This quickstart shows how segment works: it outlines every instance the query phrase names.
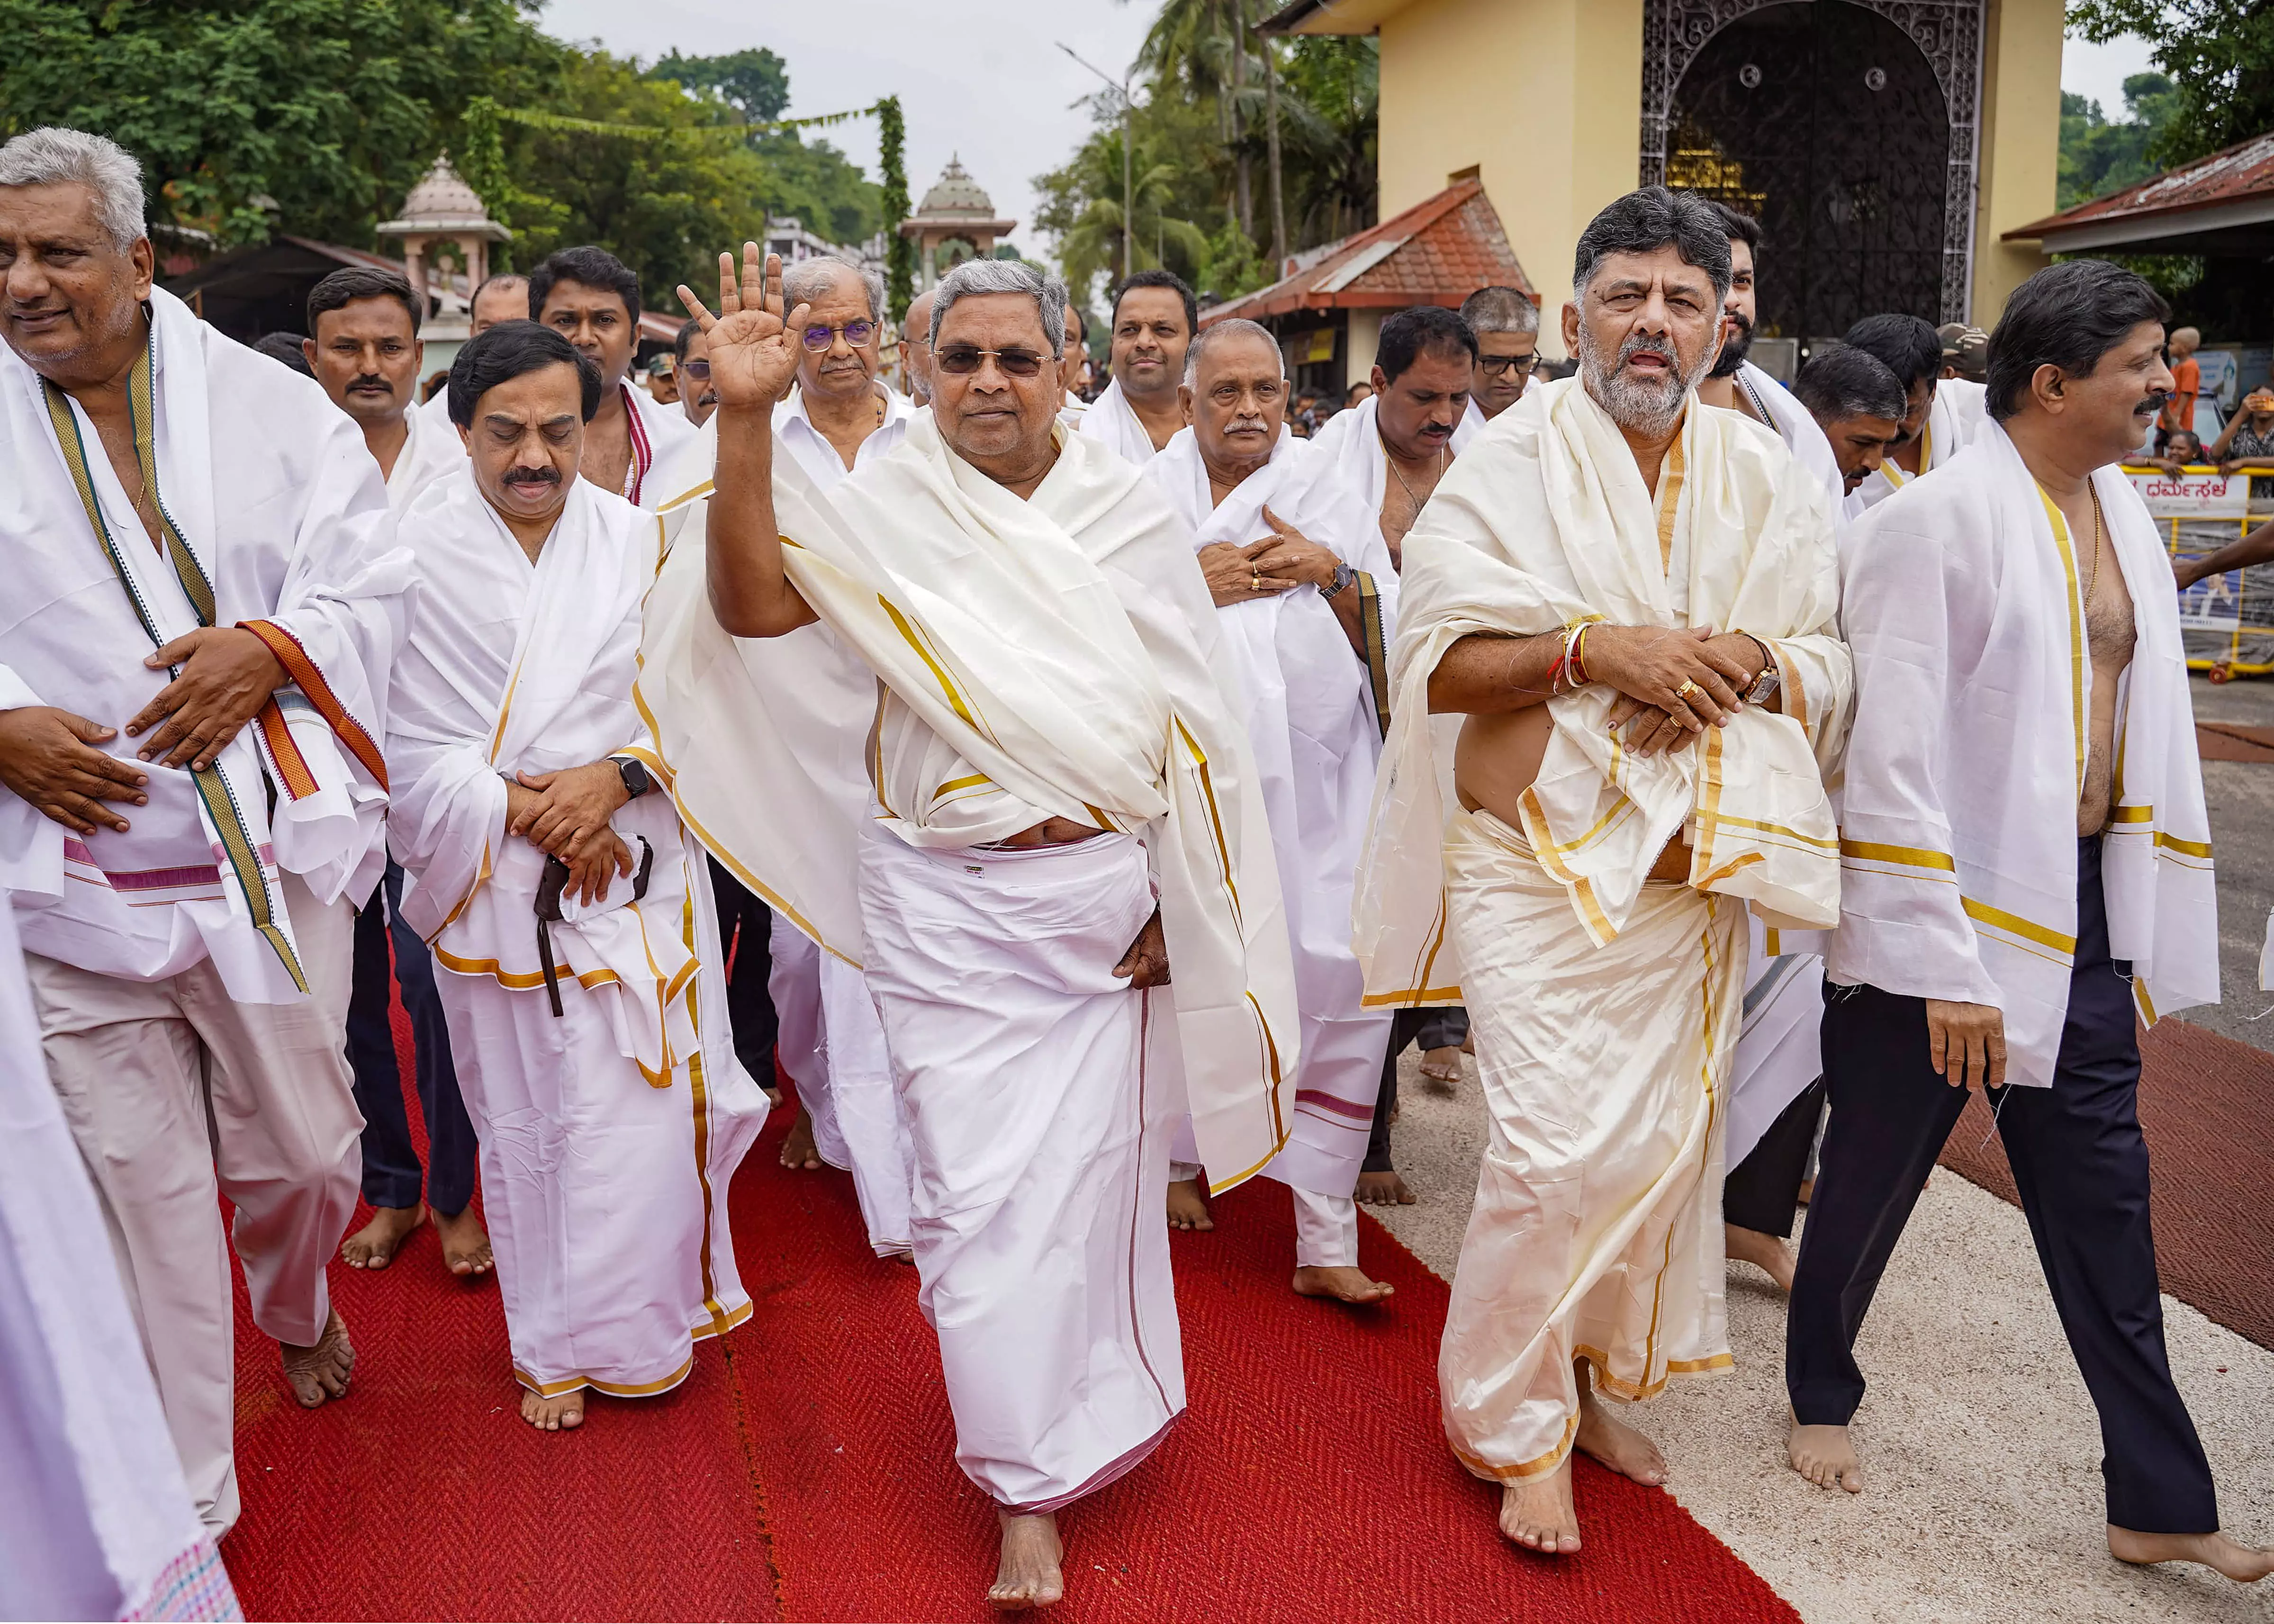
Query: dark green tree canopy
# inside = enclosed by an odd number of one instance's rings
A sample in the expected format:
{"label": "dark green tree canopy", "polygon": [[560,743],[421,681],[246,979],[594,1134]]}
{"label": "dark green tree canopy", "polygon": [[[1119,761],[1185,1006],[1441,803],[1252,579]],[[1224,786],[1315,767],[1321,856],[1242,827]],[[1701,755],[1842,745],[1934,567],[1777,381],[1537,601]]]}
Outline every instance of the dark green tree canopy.
{"label": "dark green tree canopy", "polygon": [[2129,33],[2155,42],[2151,57],[2174,86],[2174,101],[2146,155],[2158,169],[2171,167],[2274,130],[2274,4],[2266,0],[2070,0],[2067,27],[2082,38],[2103,43]]}

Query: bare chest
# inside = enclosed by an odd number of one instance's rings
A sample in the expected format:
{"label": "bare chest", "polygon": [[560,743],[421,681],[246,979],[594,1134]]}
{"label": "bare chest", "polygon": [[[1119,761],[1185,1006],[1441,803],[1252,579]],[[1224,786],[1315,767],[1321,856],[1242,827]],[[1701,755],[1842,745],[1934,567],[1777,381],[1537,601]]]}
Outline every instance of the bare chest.
{"label": "bare chest", "polygon": [[625,490],[633,456],[627,412],[597,417],[587,425],[579,465],[580,475],[602,489],[621,494]]}

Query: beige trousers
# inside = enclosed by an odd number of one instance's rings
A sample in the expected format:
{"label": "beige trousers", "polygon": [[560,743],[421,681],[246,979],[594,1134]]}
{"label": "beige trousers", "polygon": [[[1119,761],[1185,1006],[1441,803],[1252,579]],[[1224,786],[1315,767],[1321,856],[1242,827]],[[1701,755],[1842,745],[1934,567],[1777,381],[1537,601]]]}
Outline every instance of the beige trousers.
{"label": "beige trousers", "polygon": [[[234,1522],[239,1507],[233,1454],[234,1335],[229,1239],[245,1267],[254,1323],[281,1342],[316,1342],[330,1312],[325,1267],[354,1212],[361,1170],[360,1127],[343,1047],[350,976],[353,909],[345,903],[322,908],[298,877],[285,874],[282,886],[312,997],[283,1006],[233,1002],[210,960],[154,983],[121,980],[26,953],[49,1075],[100,1199],[112,1246],[193,1501],[216,1538]],[[216,1195],[226,1195],[237,1208],[230,1237],[223,1237]]]}

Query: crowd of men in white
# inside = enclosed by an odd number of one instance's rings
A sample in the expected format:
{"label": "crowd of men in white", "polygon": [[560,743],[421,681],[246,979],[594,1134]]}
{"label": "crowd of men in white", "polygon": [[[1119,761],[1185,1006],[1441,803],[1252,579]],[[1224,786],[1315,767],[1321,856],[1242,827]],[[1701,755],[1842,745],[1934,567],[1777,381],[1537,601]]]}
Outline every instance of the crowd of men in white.
{"label": "crowd of men in white", "polygon": [[[794,1149],[850,1169],[875,1252],[913,1260],[939,1346],[961,1467],[998,1507],[998,1606],[1046,1606],[1064,1593],[1056,1512],[1141,1463],[1186,1405],[1167,1229],[1259,1172],[1291,1192],[1299,1291],[1366,1306],[1389,1295],[1359,1267],[1354,1192],[1382,1127],[1384,1058],[1425,1009],[1466,1008],[1490,1130],[1440,1356],[1444,1426],[1460,1462],[1503,1487],[1501,1529],[1534,1553],[1578,1550],[1570,1452],[1657,1484],[1660,1454],[1608,1406],[1727,1366],[1725,1257],[1753,1257],[1790,1284],[1791,1464],[1821,1486],[1857,1492],[1856,1335],[1901,1227],[1969,1090],[1991,1090],[2050,1285],[2103,1422],[2111,1551],[2262,1577],[2270,1557],[2221,1533],[2209,1467],[2165,1362],[2135,1091],[2135,1025],[2218,995],[2210,853],[2169,563],[2120,462],[2169,388],[2160,297],[2110,263],[2061,264],[2016,290],[1990,342],[1986,384],[1944,379],[1933,328],[1875,317],[1784,388],[1748,362],[1757,227],[1711,201],[1649,187],[1606,207],[1577,244],[1567,380],[1536,380],[1537,311],[1509,289],[1385,321],[1368,402],[1295,440],[1280,347],[1252,322],[1198,326],[1188,289],[1154,272],[1116,293],[1111,386],[1087,410],[1064,387],[1080,342],[1063,288],[1014,260],[962,264],[907,312],[906,397],[878,380],[884,289],[854,265],[722,255],[715,306],[682,287],[681,412],[627,383],[641,300],[630,272],[590,247],[484,286],[445,391],[414,405],[423,298],[388,272],[342,272],[310,299],[305,380],[221,335],[154,283],[136,162],[102,137],[46,128],[0,146],[0,530],[12,588],[0,613],[0,1033],[21,1152],[0,1177],[0,1217],[86,1230],[0,1277],[0,1350],[32,1473],[22,1582],[67,1615],[136,1606],[236,1519],[230,1242],[302,1405],[347,1395],[355,1353],[325,1280],[362,1188],[379,1214],[344,1252],[379,1267],[430,1210],[454,1270],[498,1274],[523,1417],[549,1432],[585,1423],[588,1396],[658,1394],[749,1313],[724,1192],[765,1116],[776,1051],[804,1107]],[[388,936],[415,1024],[433,1162],[425,1200],[393,1067],[375,1091],[350,1076],[351,1001],[384,1032]],[[1827,1095],[1819,1169],[1797,1259],[1783,1245]]]}

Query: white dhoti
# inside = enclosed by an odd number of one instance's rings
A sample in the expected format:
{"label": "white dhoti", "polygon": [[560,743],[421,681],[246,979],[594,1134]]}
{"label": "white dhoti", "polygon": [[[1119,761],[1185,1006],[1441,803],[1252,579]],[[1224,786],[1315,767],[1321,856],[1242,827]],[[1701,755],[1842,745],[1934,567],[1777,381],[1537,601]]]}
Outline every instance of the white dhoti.
{"label": "white dhoti", "polygon": [[14,1619],[235,1619],[242,1616],[213,1538],[192,1502],[131,1308],[117,1277],[101,1205],[48,1079],[11,905],[0,891],[0,1616]]}
{"label": "white dhoti", "polygon": [[622,1397],[661,1392],[685,1378],[697,1337],[726,1332],[750,1312],[734,1266],[726,1200],[728,1180],[765,1117],[765,1098],[733,1055],[707,865],[664,794],[627,801],[609,821],[638,867],[588,905],[563,894],[557,922],[540,927],[535,911],[547,859],[532,843],[506,833],[508,778],[565,771],[625,753],[662,768],[630,700],[643,598],[656,557],[656,522],[579,479],[533,566],[463,471],[437,483],[405,515],[403,530],[439,590],[414,631],[399,674],[388,757],[398,763],[394,845],[410,878],[403,916],[432,943],[464,1100],[480,1140],[484,1193],[517,1380],[548,1398],[586,1387]]}
{"label": "white dhoti", "polygon": [[[1728,1366],[1719,1214],[1729,1071],[1741,1026],[1748,908],[1780,930],[1824,928],[1838,916],[1837,831],[1820,775],[1845,729],[1850,665],[1833,625],[1837,596],[1828,500],[1777,440],[1733,414],[1692,406],[1650,490],[1610,417],[1576,380],[1549,385],[1499,416],[1446,477],[1405,546],[1395,706],[1355,923],[1371,997],[1408,1005],[1462,1002],[1469,1010],[1492,1128],[1440,1355],[1448,1439],[1471,1471],[1505,1483],[1552,1472],[1566,1459],[1579,1421],[1578,1360],[1603,1391],[1630,1399],[1655,1394],[1670,1376]],[[1759,639],[1784,679],[1779,712],[1748,704],[1687,748],[1637,759],[1606,726],[1615,695],[1593,683],[1547,702],[1549,737],[1535,780],[1516,798],[1521,827],[1457,806],[1427,703],[1427,682],[1447,650],[1465,636],[1546,636],[1601,619],[1625,625],[1741,629]],[[1677,835],[1690,859],[1683,883],[1652,883],[1648,876]]]}
{"label": "white dhoti", "polygon": [[1481,811],[1455,818],[1445,851],[1449,919],[1461,957],[1491,1132],[1449,1309],[1439,1369],[1445,1425],[1457,1456],[1476,1474],[1506,1483],[1552,1471],[1566,1456],[1579,1412],[1574,1359],[1587,1361],[1600,1389],[1628,1400],[1655,1395],[1671,1375],[1728,1369],[1721,1234],[1702,1219],[1718,1210],[1724,1125],[1718,1090],[1736,1039],[1745,951],[1742,905],[1678,884],[1646,884],[1616,939],[1599,949],[1572,928],[1569,892],[1537,862],[1521,832]]}
{"label": "white dhoti", "polygon": [[[194,1504],[216,1536],[234,1524],[239,1506],[233,1452],[235,1339],[230,1242],[245,1268],[254,1324],[277,1341],[306,1347],[319,1342],[331,1311],[325,1269],[353,1214],[361,1175],[361,1126],[343,1048],[352,958],[352,910],[344,901],[320,907],[297,875],[283,874],[281,885],[312,996],[299,1004],[251,1004],[233,997],[212,959],[157,981],[109,977],[36,954],[26,954],[49,1072],[99,1197],[108,1233]],[[225,1240],[216,1198],[222,1195],[237,1208]]]}
{"label": "white dhoti", "polygon": [[910,1153],[908,1134],[895,1090],[885,1035],[862,971],[825,952],[780,914],[775,914],[772,938],[773,958],[769,986],[779,1019],[778,1051],[809,1118],[817,1153],[826,1165],[851,1174],[870,1246],[881,1257],[909,1251]]}
{"label": "white dhoti", "polygon": [[1018,1513],[1048,1512],[1106,1484],[1142,1460],[1184,1408],[1180,1341],[1164,1225],[1168,1098],[1149,1082],[1144,1053],[1161,995],[1136,992],[1111,972],[1155,908],[1144,848],[1134,837],[1106,835],[1076,846],[1010,850],[915,848],[877,829],[863,844],[859,888],[869,981],[883,1015],[915,1151],[915,1244],[926,1316],[937,1331],[962,1469],[1002,1507]]}

